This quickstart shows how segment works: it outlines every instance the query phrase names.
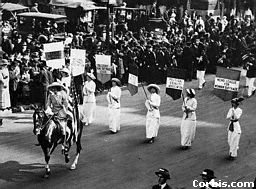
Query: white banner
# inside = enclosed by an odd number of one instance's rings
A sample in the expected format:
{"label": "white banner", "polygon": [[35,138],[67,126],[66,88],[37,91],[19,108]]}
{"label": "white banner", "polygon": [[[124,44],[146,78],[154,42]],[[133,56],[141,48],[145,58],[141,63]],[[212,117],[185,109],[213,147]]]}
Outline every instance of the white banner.
{"label": "white banner", "polygon": [[63,42],[58,42],[54,43],[51,43],[43,44],[44,53],[44,57],[46,61],[47,66],[52,68],[55,69],[61,68],[65,66],[64,48],[64,46]]}
{"label": "white banner", "polygon": [[138,76],[134,75],[130,73],[129,72],[128,83],[130,84],[138,87]]}
{"label": "white banner", "polygon": [[96,64],[97,74],[110,74],[111,76],[111,56],[109,55],[96,55]]}
{"label": "white banner", "polygon": [[183,79],[173,78],[167,77],[166,86],[166,88],[170,88],[174,89],[183,90],[184,85],[184,81]]}
{"label": "white banner", "polygon": [[71,61],[71,68],[72,74],[73,76],[77,76],[83,74],[84,74],[85,68],[86,55],[86,51],[85,50],[77,49],[71,49],[70,59]]}
{"label": "white banner", "polygon": [[239,81],[235,80],[226,79],[226,78],[215,77],[215,81],[214,88],[217,89],[221,89],[234,92],[238,92],[239,88]]}

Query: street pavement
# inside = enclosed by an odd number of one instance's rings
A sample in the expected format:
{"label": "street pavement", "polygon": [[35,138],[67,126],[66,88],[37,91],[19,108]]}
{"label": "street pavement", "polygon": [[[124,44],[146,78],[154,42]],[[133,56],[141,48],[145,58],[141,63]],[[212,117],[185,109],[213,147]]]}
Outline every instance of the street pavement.
{"label": "street pavement", "polygon": [[[161,85],[161,123],[158,137],[154,144],[145,144],[145,117],[146,113],[144,92],[140,86],[138,95],[131,96],[127,90],[122,91],[121,107],[121,131],[115,135],[109,133],[108,126],[107,104],[105,95],[97,95],[97,108],[96,119],[94,123],[84,128],[82,139],[83,150],[78,163],[77,170],[69,171],[70,164],[65,164],[60,147],[57,148],[51,157],[50,166],[52,173],[49,179],[42,178],[44,171],[44,157],[40,147],[35,146],[36,138],[32,132],[33,127],[32,120],[32,111],[14,114],[7,113],[4,117],[4,125],[0,129],[0,189],[20,188],[29,189],[79,189],[83,188],[90,189],[148,189],[157,183],[157,177],[154,173],[159,167],[167,168],[171,174],[171,180],[167,182],[174,187],[191,189],[193,180],[196,179],[200,181],[200,174],[203,169],[208,168],[213,169],[218,180],[230,182],[235,181],[253,181],[256,176],[256,126],[256,110],[256,96],[244,100],[242,107],[243,113],[240,123],[242,128],[242,132],[238,157],[235,161],[231,162],[226,159],[228,154],[227,133],[228,120],[225,118],[231,102],[224,102],[213,94],[213,75],[206,75],[207,84],[203,90],[197,91],[196,97],[198,101],[196,138],[190,150],[180,151],[180,126],[182,114],[181,106],[182,100],[173,101],[170,97],[165,95],[165,86]],[[197,80],[186,82],[184,86],[196,88]],[[70,155],[74,159],[75,146],[73,146]],[[242,77],[240,85],[244,86],[245,81]],[[240,94],[245,92],[241,89]]]}

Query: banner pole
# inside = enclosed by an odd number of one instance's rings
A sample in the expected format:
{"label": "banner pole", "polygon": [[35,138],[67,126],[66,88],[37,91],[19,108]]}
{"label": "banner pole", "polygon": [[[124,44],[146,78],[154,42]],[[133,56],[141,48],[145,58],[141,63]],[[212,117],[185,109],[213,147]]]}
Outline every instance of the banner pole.
{"label": "banner pole", "polygon": [[143,84],[142,82],[141,85],[145,94],[147,101],[148,99],[148,97]]}

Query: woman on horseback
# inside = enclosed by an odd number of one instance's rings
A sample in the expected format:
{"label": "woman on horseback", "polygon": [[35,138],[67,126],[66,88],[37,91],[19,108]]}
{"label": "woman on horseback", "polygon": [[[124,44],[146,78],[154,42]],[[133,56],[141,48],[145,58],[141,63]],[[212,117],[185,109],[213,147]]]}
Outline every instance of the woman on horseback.
{"label": "woman on horseback", "polygon": [[61,84],[57,82],[55,82],[48,86],[48,88],[49,94],[46,106],[46,110],[45,113],[49,115],[53,115],[54,116],[53,119],[55,123],[61,127],[62,138],[63,150],[66,143],[66,138],[67,140],[66,134],[67,120],[69,117],[70,116],[68,112],[68,97],[66,92],[66,88]]}

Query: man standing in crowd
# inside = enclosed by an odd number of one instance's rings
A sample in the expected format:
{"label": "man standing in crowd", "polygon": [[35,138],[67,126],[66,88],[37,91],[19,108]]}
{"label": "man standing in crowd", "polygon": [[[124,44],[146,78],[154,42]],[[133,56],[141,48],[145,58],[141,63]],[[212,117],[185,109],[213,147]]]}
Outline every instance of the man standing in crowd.
{"label": "man standing in crowd", "polygon": [[157,172],[154,173],[158,176],[158,184],[153,186],[152,189],[173,189],[167,184],[167,180],[171,179],[170,178],[170,175],[168,170],[164,168],[160,168]]}
{"label": "man standing in crowd", "polygon": [[214,171],[210,169],[206,169],[200,174],[202,177],[202,179],[206,186],[205,186],[200,189],[218,189],[220,188],[215,186],[216,184],[215,185],[214,180],[216,177],[214,175]]}

